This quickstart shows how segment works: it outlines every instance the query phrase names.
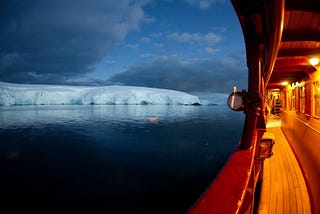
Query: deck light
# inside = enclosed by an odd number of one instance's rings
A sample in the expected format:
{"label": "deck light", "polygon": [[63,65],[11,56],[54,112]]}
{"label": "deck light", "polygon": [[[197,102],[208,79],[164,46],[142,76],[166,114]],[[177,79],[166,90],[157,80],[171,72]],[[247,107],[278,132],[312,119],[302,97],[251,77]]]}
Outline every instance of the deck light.
{"label": "deck light", "polygon": [[309,59],[309,63],[313,66],[315,66],[319,64],[319,58],[314,57],[316,58],[311,58]]}

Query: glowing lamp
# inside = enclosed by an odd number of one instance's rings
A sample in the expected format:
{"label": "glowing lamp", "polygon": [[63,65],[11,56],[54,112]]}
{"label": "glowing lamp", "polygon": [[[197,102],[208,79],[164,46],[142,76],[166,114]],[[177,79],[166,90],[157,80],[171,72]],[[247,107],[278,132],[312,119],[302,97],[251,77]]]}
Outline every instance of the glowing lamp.
{"label": "glowing lamp", "polygon": [[285,81],[280,84],[284,86],[288,85],[288,83],[289,82]]}
{"label": "glowing lamp", "polygon": [[319,64],[319,58],[311,58],[310,60],[309,58],[309,63],[313,66],[315,66]]}

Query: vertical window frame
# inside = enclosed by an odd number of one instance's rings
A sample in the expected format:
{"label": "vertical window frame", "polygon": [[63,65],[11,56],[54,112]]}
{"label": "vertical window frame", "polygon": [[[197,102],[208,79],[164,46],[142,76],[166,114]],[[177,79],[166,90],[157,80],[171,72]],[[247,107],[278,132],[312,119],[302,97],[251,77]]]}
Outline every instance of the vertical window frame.
{"label": "vertical window frame", "polygon": [[305,92],[305,88],[306,87],[302,86],[300,87],[299,88],[299,92],[300,90],[299,96],[300,94],[300,104],[299,102],[300,108],[300,113],[303,113],[304,115],[306,106]]}
{"label": "vertical window frame", "polygon": [[313,82],[313,106],[312,104],[313,108],[313,116],[316,118],[320,118],[320,83],[317,79],[317,81]]}

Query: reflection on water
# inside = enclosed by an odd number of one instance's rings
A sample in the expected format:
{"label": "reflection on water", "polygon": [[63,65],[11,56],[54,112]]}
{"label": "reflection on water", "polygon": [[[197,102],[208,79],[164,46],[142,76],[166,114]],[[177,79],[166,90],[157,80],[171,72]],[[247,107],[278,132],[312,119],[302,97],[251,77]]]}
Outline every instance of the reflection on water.
{"label": "reflection on water", "polygon": [[6,128],[16,126],[26,126],[40,124],[38,125],[69,123],[84,123],[92,121],[106,121],[111,123],[127,122],[141,124],[147,122],[149,117],[159,117],[159,122],[168,123],[191,119],[197,117],[198,113],[198,109],[193,106],[171,105],[106,105],[100,106],[96,105],[88,106],[77,106],[73,105],[65,106],[56,106],[24,106],[4,107],[0,107],[0,128]]}
{"label": "reflection on water", "polygon": [[[184,213],[196,200],[217,174],[235,147],[241,133],[243,114],[231,111],[225,106],[190,106],[156,105],[136,106],[125,105],[121,106],[20,106],[8,108],[4,107],[0,108],[0,170],[2,174],[0,178],[1,197],[5,199],[3,203],[24,211],[30,211],[46,209],[51,211],[60,212],[65,211],[65,206],[73,212],[87,210],[91,213],[97,211],[115,213]],[[159,119],[155,122],[147,121],[150,117]]]}

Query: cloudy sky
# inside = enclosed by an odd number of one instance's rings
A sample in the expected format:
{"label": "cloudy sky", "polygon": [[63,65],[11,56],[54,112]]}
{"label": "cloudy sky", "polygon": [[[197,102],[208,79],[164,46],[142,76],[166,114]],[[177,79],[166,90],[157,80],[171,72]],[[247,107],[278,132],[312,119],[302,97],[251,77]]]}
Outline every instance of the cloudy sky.
{"label": "cloudy sky", "polygon": [[246,89],[247,73],[243,38],[239,23],[229,0],[53,0],[30,0],[26,1],[12,0],[0,0],[0,82],[22,83],[85,85],[109,85],[113,84],[165,88],[190,92],[231,92],[234,85]]}

